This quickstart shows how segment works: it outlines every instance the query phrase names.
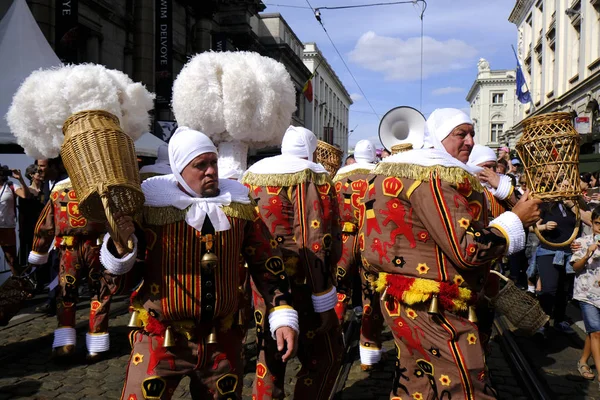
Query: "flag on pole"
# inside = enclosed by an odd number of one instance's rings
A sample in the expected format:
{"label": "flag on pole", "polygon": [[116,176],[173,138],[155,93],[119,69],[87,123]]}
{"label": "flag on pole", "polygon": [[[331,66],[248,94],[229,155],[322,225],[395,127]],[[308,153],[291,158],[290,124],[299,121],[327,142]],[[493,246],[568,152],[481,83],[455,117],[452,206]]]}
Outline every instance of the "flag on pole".
{"label": "flag on pole", "polygon": [[302,90],[302,92],[308,101],[311,102],[313,101],[313,96],[312,79],[314,76],[314,72],[309,78],[305,84]]}
{"label": "flag on pole", "polygon": [[516,92],[517,98],[521,103],[525,104],[531,102],[531,97],[530,92],[527,86],[521,67],[519,63],[517,63],[516,76],[516,87],[517,85]]}

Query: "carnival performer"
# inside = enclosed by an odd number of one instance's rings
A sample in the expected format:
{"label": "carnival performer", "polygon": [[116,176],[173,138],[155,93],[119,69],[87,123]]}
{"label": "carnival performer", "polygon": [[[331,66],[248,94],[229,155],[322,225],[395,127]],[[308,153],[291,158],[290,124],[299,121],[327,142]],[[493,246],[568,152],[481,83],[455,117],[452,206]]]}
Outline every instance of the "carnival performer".
{"label": "carnival performer", "polygon": [[140,174],[141,182],[148,178],[155,176],[171,174],[171,168],[169,164],[168,145],[164,144],[159,146],[157,152],[157,158],[154,164],[145,166],[141,168],[139,172]]}
{"label": "carnival performer", "polygon": [[381,333],[383,326],[383,318],[380,307],[379,294],[374,289],[374,285],[377,275],[362,268],[362,258],[357,239],[357,234],[360,225],[365,219],[359,220],[360,214],[364,215],[366,207],[371,206],[364,201],[369,191],[374,190],[369,181],[375,179],[371,174],[377,160],[375,145],[367,140],[360,140],[355,146],[354,157],[356,162],[341,168],[333,179],[338,198],[339,212],[342,230],[342,253],[337,265],[337,296],[336,313],[341,324],[342,323],[350,297],[351,290],[356,287],[353,283],[354,279],[360,279],[362,307],[360,339],[360,348],[361,369],[369,370],[380,361],[382,356]]}
{"label": "carnival performer", "polygon": [[58,327],[54,332],[53,355],[58,359],[74,355],[76,342],[75,320],[79,289],[83,276],[87,273],[89,289],[91,293],[89,319],[89,331],[86,336],[86,343],[88,351],[87,357],[88,361],[97,361],[109,350],[108,315],[111,299],[119,288],[121,279],[112,275],[103,268],[99,258],[101,241],[106,231],[104,224],[88,221],[80,212],[78,199],[69,177],[55,184],[50,194],[50,198],[39,217],[34,232],[34,241],[27,261],[32,265],[39,266],[46,264],[53,239],[59,260],[59,269],[57,281],[58,287],[56,296]]}
{"label": "carnival performer", "polygon": [[[256,202],[261,218],[270,230],[275,240],[271,246],[281,248],[290,280],[293,300],[300,319],[299,356],[302,367],[298,374],[293,397],[299,399],[328,399],[340,368],[343,349],[341,330],[334,310],[337,300],[337,293],[334,284],[334,269],[341,250],[336,198],[332,181],[325,169],[312,161],[318,140],[313,133],[305,128],[290,126],[283,137],[281,148],[281,155],[264,159],[251,166],[242,178],[242,182],[250,188],[251,195]],[[284,397],[285,360],[279,359],[273,338],[266,334],[270,322],[264,318],[265,307],[254,289],[255,318],[257,323],[257,337],[260,352],[256,369],[253,397],[258,400]],[[255,285],[260,283],[253,279]]]}
{"label": "carnival performer", "polygon": [[414,150],[387,157],[374,170],[373,191],[367,194],[365,201],[373,201],[372,209],[364,211],[365,222],[358,233],[359,247],[363,255],[363,265],[367,270],[379,273],[378,289],[382,294],[381,306],[384,317],[393,334],[398,353],[391,399],[410,398],[490,399],[495,396],[485,374],[484,359],[477,326],[466,318],[469,307],[474,304],[485,283],[491,260],[522,249],[525,243],[524,227],[533,224],[539,217],[539,200],[531,200],[526,194],[514,208],[488,223],[485,200],[474,170],[466,165],[473,146],[473,123],[467,115],[457,109],[439,109],[434,111],[426,122],[425,145],[422,150]]}
{"label": "carnival performer", "polygon": [[138,319],[143,326],[130,334],[132,349],[122,399],[139,398],[170,399],[183,376],[191,377],[190,389],[194,398],[232,399],[241,397],[243,368],[242,343],[246,330],[238,321],[241,254],[245,255],[250,271],[267,306],[270,331],[284,360],[288,360],[295,353],[298,327],[298,315],[289,304],[289,285],[280,251],[272,246],[273,239],[256,213],[245,187],[235,181],[218,179],[217,148],[204,133],[179,126],[169,144],[169,158],[173,174],[150,178],[141,185],[146,199],[143,221],[146,235],[135,229],[131,217],[119,216],[117,222],[124,238],[135,232],[137,244],[131,254],[107,236],[101,251],[101,259],[106,268],[116,274],[124,273],[133,266],[137,252],[146,252],[143,285],[132,295],[133,319]]}

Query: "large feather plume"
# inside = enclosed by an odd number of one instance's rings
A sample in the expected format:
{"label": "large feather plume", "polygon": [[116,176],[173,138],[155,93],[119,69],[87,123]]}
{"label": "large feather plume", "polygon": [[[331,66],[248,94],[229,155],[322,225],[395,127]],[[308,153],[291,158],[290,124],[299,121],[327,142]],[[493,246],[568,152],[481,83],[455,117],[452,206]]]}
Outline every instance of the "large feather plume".
{"label": "large feather plume", "polygon": [[210,136],[214,142],[242,142],[257,148],[280,143],[284,133],[291,121],[292,114],[295,110],[295,89],[289,74],[281,63],[253,52],[206,52],[194,56],[184,67],[174,82],[172,106],[178,124],[201,131]]}
{"label": "large feather plume", "polygon": [[64,137],[62,131],[63,123],[74,113],[87,110],[103,110],[109,112],[119,118],[122,129],[136,141],[148,127],[150,122],[148,112],[152,107],[153,94],[149,92],[139,83],[135,83],[122,72],[109,70],[102,66],[92,64],[70,65],[55,69],[34,71],[21,85],[13,97],[13,101],[6,116],[8,124],[17,141],[32,158],[50,158],[58,156]]}

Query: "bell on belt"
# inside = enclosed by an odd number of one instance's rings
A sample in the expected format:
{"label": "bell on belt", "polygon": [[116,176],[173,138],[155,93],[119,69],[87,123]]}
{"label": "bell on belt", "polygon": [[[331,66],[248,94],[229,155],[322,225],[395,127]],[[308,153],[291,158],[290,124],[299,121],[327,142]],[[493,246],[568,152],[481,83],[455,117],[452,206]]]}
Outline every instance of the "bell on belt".
{"label": "bell on belt", "polygon": [[140,315],[139,311],[135,310],[133,310],[133,312],[131,314],[130,321],[129,319],[128,327],[134,328],[138,328],[143,326],[141,321],[140,319]]}
{"label": "bell on belt", "polygon": [[475,308],[474,306],[469,306],[468,311],[468,320],[473,323],[477,323],[478,321]]}
{"label": "bell on belt", "polygon": [[171,327],[167,327],[165,332],[164,337],[163,347],[173,347],[175,344],[175,339],[172,332],[172,328]]}
{"label": "bell on belt", "polygon": [[386,286],[384,291],[383,292],[381,296],[381,300],[383,301],[387,301],[387,293],[389,286]]}
{"label": "bell on belt", "polygon": [[439,314],[439,310],[438,297],[437,295],[433,295],[431,299],[431,302],[428,310],[428,314],[432,314],[434,315]]}
{"label": "bell on belt", "polygon": [[216,268],[218,260],[218,258],[215,254],[211,252],[206,252],[202,257],[201,261],[201,265],[202,269],[208,272],[210,272]]}
{"label": "bell on belt", "polygon": [[209,335],[207,340],[207,344],[216,344],[217,342],[217,334],[216,329],[217,328],[213,327],[210,334]]}

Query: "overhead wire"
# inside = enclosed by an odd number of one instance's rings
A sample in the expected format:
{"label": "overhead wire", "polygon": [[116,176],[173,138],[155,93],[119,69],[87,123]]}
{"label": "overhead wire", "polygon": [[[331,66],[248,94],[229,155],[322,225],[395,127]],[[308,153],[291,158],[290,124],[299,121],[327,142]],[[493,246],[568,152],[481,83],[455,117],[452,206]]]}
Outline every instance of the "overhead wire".
{"label": "overhead wire", "polygon": [[[354,75],[345,61],[343,57],[335,44],[332,39],[320,18],[317,18],[317,20],[320,24],[325,33],[334,49],[340,58],[345,67],[364,98],[375,115],[380,118],[379,114],[377,113],[360,85],[357,81]],[[312,9],[317,17],[316,11],[311,5],[309,0],[306,0],[308,6]]]}
{"label": "overhead wire", "polygon": [[374,3],[354,5],[342,6],[326,7],[328,6],[314,8],[316,9],[313,10],[330,9],[328,10],[342,9],[361,8],[368,7],[381,6],[394,5],[403,4],[416,3],[416,1],[414,0],[406,0],[404,1],[389,2],[381,3]]}

